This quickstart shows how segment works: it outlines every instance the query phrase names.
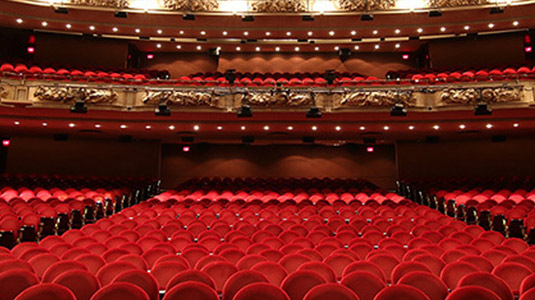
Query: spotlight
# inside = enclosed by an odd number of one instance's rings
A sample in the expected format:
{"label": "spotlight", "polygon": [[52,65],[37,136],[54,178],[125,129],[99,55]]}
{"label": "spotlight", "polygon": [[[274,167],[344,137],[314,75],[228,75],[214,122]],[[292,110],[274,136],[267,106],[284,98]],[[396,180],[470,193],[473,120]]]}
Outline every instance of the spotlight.
{"label": "spotlight", "polygon": [[193,14],[184,14],[183,16],[183,20],[194,21],[195,19],[195,15]]}
{"label": "spotlight", "polygon": [[442,12],[437,10],[430,10],[428,16],[431,17],[440,17],[442,16]]}
{"label": "spotlight", "polygon": [[73,113],[78,113],[83,114],[87,113],[88,109],[84,101],[78,101],[80,100],[76,101],[75,102],[70,108],[70,112]]}
{"label": "spotlight", "polygon": [[242,21],[245,22],[254,22],[254,16],[252,15],[248,15],[246,16],[242,16]]}
{"label": "spotlight", "polygon": [[155,110],[155,116],[171,116],[171,111],[169,107],[164,103],[160,103],[156,109]]}
{"label": "spotlight", "polygon": [[334,70],[327,70],[324,76],[324,78],[330,86],[331,85],[335,82],[336,76],[334,72]]}
{"label": "spotlight", "polygon": [[488,108],[488,105],[485,103],[481,103],[477,105],[474,110],[474,115],[477,116],[481,116],[492,115],[492,109]]}
{"label": "spotlight", "polygon": [[364,138],[363,141],[365,148],[366,146],[366,151],[370,153],[373,152],[374,152],[374,147],[376,143],[376,139],[374,138]]}
{"label": "spotlight", "polygon": [[373,15],[369,14],[364,14],[362,15],[361,16],[361,21],[373,21],[374,19]]}
{"label": "spotlight", "polygon": [[31,46],[27,47],[27,51],[30,55],[31,54],[35,53],[35,47]]}
{"label": "spotlight", "polygon": [[150,60],[152,60],[154,58],[154,54],[150,53],[147,54],[147,59]]}
{"label": "spotlight", "polygon": [[234,84],[234,83],[237,78],[236,74],[234,69],[230,69],[225,72],[225,78],[230,84]]}
{"label": "spotlight", "polygon": [[190,151],[190,147],[188,146],[183,146],[182,149],[183,152],[189,152]]}
{"label": "spotlight", "polygon": [[409,54],[403,54],[402,57],[403,60],[408,60],[410,58]]}
{"label": "spotlight", "polygon": [[302,21],[313,21],[315,20],[314,16],[310,15],[303,15],[302,17]]}
{"label": "spotlight", "polygon": [[240,109],[238,109],[237,113],[237,117],[240,118],[249,118],[253,116],[253,114],[252,110],[249,105],[242,105]]}
{"label": "spotlight", "polygon": [[114,12],[114,17],[119,18],[126,18],[128,17],[128,13],[123,11],[118,11]]}
{"label": "spotlight", "polygon": [[500,7],[492,7],[490,10],[490,14],[500,14],[504,13],[504,9]]}
{"label": "spotlight", "polygon": [[10,139],[8,138],[4,138],[2,141],[3,148],[4,147],[9,147],[10,145]]}
{"label": "spotlight", "polygon": [[391,109],[390,114],[391,116],[396,117],[403,117],[407,116],[407,111],[403,104],[399,103],[396,103]]}
{"label": "spotlight", "polygon": [[55,13],[62,14],[68,14],[68,8],[64,7],[55,7],[54,10]]}
{"label": "spotlight", "polygon": [[306,116],[308,118],[320,118],[322,117],[322,113],[318,107],[312,107],[307,111]]}
{"label": "spotlight", "polygon": [[368,153],[373,153],[374,151],[374,147],[372,146],[368,146],[367,145],[366,150]]}

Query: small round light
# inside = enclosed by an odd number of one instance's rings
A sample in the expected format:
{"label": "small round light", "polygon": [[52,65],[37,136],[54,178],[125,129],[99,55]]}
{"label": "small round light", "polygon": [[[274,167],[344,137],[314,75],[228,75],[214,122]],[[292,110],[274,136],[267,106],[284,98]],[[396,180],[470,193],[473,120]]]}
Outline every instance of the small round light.
{"label": "small round light", "polygon": [[64,26],[68,29],[71,29],[72,27],[72,25],[71,24],[67,24]]}
{"label": "small round light", "polygon": [[360,126],[359,130],[360,129],[362,131],[364,131],[366,129],[365,126]]}
{"label": "small round light", "polygon": [[299,47],[295,47],[295,51],[297,52],[301,50],[300,49]]}
{"label": "small round light", "polygon": [[519,22],[518,21],[514,21],[513,24],[513,26],[518,26],[519,24]]}
{"label": "small round light", "polygon": [[95,128],[101,128],[101,125],[99,124],[95,124]]}
{"label": "small round light", "polygon": [[486,124],[486,128],[489,129],[493,128],[493,125],[489,123],[490,124]]}
{"label": "small round light", "polygon": [[151,125],[147,125],[144,127],[148,130],[151,129]]}
{"label": "small round light", "polygon": [[199,125],[194,125],[193,129],[196,131],[198,131],[200,129]]}
{"label": "small round light", "polygon": [[319,51],[321,49],[319,47],[315,47],[314,49],[315,51]]}
{"label": "small round light", "polygon": [[289,36],[291,35],[291,32],[286,32],[286,35]]}
{"label": "small round light", "polygon": [[91,25],[90,27],[89,25],[89,29],[92,31],[96,30],[95,29],[95,26]]}
{"label": "small round light", "polygon": [[138,28],[136,28],[135,31],[136,33],[140,33],[141,30]]}
{"label": "small round light", "polygon": [[19,24],[23,23],[23,20],[21,18],[17,18],[19,19],[16,19],[16,22]]}
{"label": "small round light", "polygon": [[293,126],[289,126],[286,128],[290,131],[292,131],[294,129]]}
{"label": "small round light", "polygon": [[163,46],[159,43],[157,44],[156,45],[157,48],[161,48]]}
{"label": "small round light", "polygon": [[184,33],[183,29],[182,31],[181,29],[179,32],[180,35],[183,35]]}
{"label": "small round light", "polygon": [[244,131],[242,130],[246,130],[246,126],[241,126],[241,130]]}
{"label": "small round light", "polygon": [[74,123],[69,123],[69,125],[68,126],[72,128],[76,126]]}
{"label": "small round light", "polygon": [[335,32],[334,31],[330,31],[329,34],[330,36],[334,36],[335,34]]}
{"label": "small round light", "polygon": [[339,46],[335,46],[334,49],[336,51],[337,51],[341,48]]}
{"label": "small round light", "polygon": [[337,131],[341,131],[341,126],[336,126],[335,129]]}
{"label": "small round light", "polygon": [[464,30],[469,30],[470,28],[470,26],[466,25],[465,27],[464,25]]}
{"label": "small round light", "polygon": [[372,34],[373,32],[373,35],[377,35],[378,34],[378,30],[373,30]]}
{"label": "small round light", "polygon": [[446,28],[445,27],[441,27],[440,30],[441,32],[445,32],[446,30]]}
{"label": "small round light", "polygon": [[20,122],[18,121],[14,121],[14,125],[20,125]]}
{"label": "small round light", "polygon": [[265,130],[266,130],[266,131],[270,129],[268,125],[266,125],[262,128]]}
{"label": "small round light", "polygon": [[160,29],[158,29],[157,32],[158,34],[162,34],[162,30]]}
{"label": "small round light", "polygon": [[373,47],[376,49],[380,49],[380,45],[378,44],[377,44]]}
{"label": "small round light", "polygon": [[45,27],[49,24],[45,21],[43,21],[42,24],[43,27]]}
{"label": "small round light", "polygon": [[387,131],[391,128],[389,126],[385,126],[382,128],[386,131]]}
{"label": "small round light", "polygon": [[174,130],[175,128],[175,126],[174,125],[171,125],[168,127],[170,130]]}
{"label": "small round light", "polygon": [[266,36],[270,36],[271,34],[269,31],[265,33]]}
{"label": "small round light", "polygon": [[248,36],[249,34],[246,30],[243,34],[243,35]]}
{"label": "small round light", "polygon": [[411,125],[407,128],[410,130],[414,130],[415,127],[412,125]]}
{"label": "small round light", "polygon": [[237,51],[241,51],[241,47],[237,46],[236,49]]}
{"label": "small round light", "polygon": [[314,131],[318,130],[317,129],[317,125],[316,127],[315,125],[310,128]]}
{"label": "small round light", "polygon": [[113,32],[117,32],[118,30],[118,28],[117,27],[113,27],[112,30]]}
{"label": "small round light", "polygon": [[201,31],[200,34],[202,35],[206,35],[206,32],[205,31]]}
{"label": "small round light", "polygon": [[181,45],[176,45],[177,50],[178,49],[181,49]]}
{"label": "small round light", "polygon": [[518,123],[514,123],[513,126],[514,127],[516,128],[520,126],[519,125]]}
{"label": "small round light", "polygon": [[396,49],[400,48],[400,44],[398,42],[396,45],[395,43],[395,48],[398,48]]}
{"label": "small round light", "polygon": [[[276,47],[275,50],[277,52],[281,51],[280,50],[280,47]],[[297,46],[296,48],[298,48]]]}
{"label": "small round light", "polygon": [[312,36],[313,34],[312,30],[311,32],[310,30],[307,34],[309,35],[307,36]]}
{"label": "small round light", "polygon": [[438,125],[434,125],[433,128],[435,130],[439,130],[440,128],[440,126]]}
{"label": "small round light", "polygon": [[396,29],[395,32],[395,34],[398,34],[402,31],[400,29]]}
{"label": "small round light", "polygon": [[352,32],[351,30],[351,35],[356,35],[357,32],[354,30]]}
{"label": "small round light", "polygon": [[465,129],[466,127],[466,125],[462,124],[460,124],[459,127],[461,129]]}
{"label": "small round light", "polygon": [[223,36],[227,36],[228,34],[228,32],[226,31],[224,31],[222,32]]}
{"label": "small round light", "polygon": [[261,50],[261,48],[260,47],[256,47],[255,49],[257,52]]}
{"label": "small round light", "polygon": [[184,151],[182,152],[189,152],[190,151],[190,147],[188,146],[183,146],[182,150]]}
{"label": "small round light", "polygon": [[417,31],[418,33],[422,33],[423,31],[423,29],[422,28],[418,28]]}
{"label": "small round light", "polygon": [[124,129],[128,127],[124,124],[123,124],[119,126],[121,127],[119,128]]}
{"label": "small round light", "polygon": [[354,48],[355,50],[359,50],[360,49],[359,45],[355,45]]}
{"label": "small round light", "polygon": [[201,49],[202,51],[202,46],[199,45],[195,48],[200,51]]}
{"label": "small round light", "polygon": [[492,23],[490,23],[489,22],[488,27],[492,29],[493,28],[496,26]]}
{"label": "small round light", "polygon": [[217,130],[221,130],[224,128],[221,126],[217,126]]}
{"label": "small round light", "polygon": [[42,125],[44,127],[48,126],[49,125],[45,122],[43,122]]}

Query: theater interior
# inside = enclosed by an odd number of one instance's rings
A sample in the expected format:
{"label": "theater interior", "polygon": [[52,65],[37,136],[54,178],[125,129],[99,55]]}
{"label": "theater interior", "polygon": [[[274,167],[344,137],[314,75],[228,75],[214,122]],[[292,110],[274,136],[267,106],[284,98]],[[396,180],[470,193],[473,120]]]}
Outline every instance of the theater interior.
{"label": "theater interior", "polygon": [[535,0],[0,0],[0,241],[0,300],[519,300],[535,300],[535,23]]}

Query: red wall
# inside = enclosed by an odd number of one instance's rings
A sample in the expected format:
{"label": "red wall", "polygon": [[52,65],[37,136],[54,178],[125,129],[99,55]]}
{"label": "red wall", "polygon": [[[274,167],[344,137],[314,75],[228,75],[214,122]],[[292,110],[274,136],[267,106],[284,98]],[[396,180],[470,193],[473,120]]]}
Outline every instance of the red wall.
{"label": "red wall", "polygon": [[232,145],[215,145],[199,144],[192,147],[190,152],[182,152],[180,145],[164,144],[162,150],[161,176],[163,187],[172,187],[192,177],[217,176],[244,177],[327,177],[350,178],[365,178],[384,188],[394,188],[396,177],[395,151],[392,145],[381,146],[377,147],[374,153],[366,153],[363,146],[349,146],[335,147],[315,145],[282,145],[260,146]]}

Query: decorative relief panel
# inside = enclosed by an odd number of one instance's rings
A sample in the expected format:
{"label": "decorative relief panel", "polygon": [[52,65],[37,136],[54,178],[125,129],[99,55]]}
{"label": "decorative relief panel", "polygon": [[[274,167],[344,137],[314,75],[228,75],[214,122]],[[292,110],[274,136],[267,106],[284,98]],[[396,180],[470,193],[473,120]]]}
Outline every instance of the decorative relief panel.
{"label": "decorative relief panel", "polygon": [[263,0],[259,1],[255,1],[251,6],[253,11],[258,12],[267,12],[271,13],[284,12],[303,12],[307,10],[306,1],[302,0]]}
{"label": "decorative relief panel", "polygon": [[161,0],[164,7],[172,10],[183,11],[214,11],[218,9],[219,5],[218,0]]}
{"label": "decorative relief panel", "polygon": [[522,100],[521,88],[483,88],[481,89],[469,88],[467,89],[451,89],[440,91],[440,101],[447,104],[474,104],[478,102],[495,103],[516,102]]}
{"label": "decorative relief panel", "polygon": [[364,107],[368,106],[379,107],[390,107],[397,103],[401,103],[408,107],[412,107],[416,105],[416,99],[413,95],[413,91],[404,91],[400,92],[396,91],[361,91],[359,92],[347,92],[343,94],[334,95],[337,99],[333,102],[338,104],[340,106]]}
{"label": "decorative relief panel", "polygon": [[145,95],[142,100],[144,104],[151,105],[155,105],[160,103],[164,103],[168,105],[185,106],[189,106],[193,107],[198,106],[204,106],[217,107],[220,99],[224,97],[219,96],[212,92],[180,91],[147,91]]}
{"label": "decorative relief panel", "polygon": [[102,104],[110,104],[116,102],[118,99],[118,93],[110,89],[101,89],[78,87],[54,87],[40,86],[34,93],[34,97],[41,101],[45,101],[69,103],[76,101],[83,101],[87,103]]}

